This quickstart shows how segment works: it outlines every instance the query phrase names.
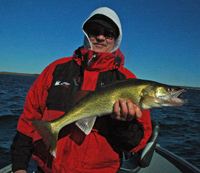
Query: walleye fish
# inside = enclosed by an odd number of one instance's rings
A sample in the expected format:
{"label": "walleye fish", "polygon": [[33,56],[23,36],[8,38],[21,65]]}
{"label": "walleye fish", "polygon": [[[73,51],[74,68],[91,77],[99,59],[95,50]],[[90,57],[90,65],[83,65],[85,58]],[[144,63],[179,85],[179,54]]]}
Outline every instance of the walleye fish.
{"label": "walleye fish", "polygon": [[43,139],[46,145],[50,151],[52,155],[56,157],[57,143],[58,135],[60,130],[65,126],[76,121],[76,125],[86,134],[90,133],[95,122],[96,117],[104,115],[111,114],[113,110],[113,104],[122,97],[125,101],[129,100],[138,106],[142,110],[159,107],[163,107],[180,106],[188,102],[182,99],[180,95],[186,90],[176,86],[171,86],[152,81],[137,79],[127,79],[113,84],[102,87],[101,89],[97,91],[91,92],[75,103],[71,109],[59,118],[52,121],[45,121],[30,119],[29,120],[33,122],[32,125],[38,132]]}

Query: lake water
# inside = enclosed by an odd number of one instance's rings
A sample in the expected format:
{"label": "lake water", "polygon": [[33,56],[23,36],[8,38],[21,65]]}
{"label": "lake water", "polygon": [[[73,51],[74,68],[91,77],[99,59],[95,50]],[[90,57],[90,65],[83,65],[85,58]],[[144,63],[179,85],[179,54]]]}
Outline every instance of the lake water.
{"label": "lake water", "polygon": [[[188,99],[188,103],[181,107],[169,108],[161,108],[151,109],[151,117],[159,123],[160,127],[160,131],[159,135],[158,142],[161,146],[178,155],[185,159],[196,166],[196,167],[200,168],[200,90],[193,90],[191,89],[184,93],[184,98]],[[33,83],[37,78],[33,76],[20,76],[16,75],[0,74],[0,140],[0,169],[10,164],[11,157],[10,146],[14,137],[16,133],[17,122],[23,110],[23,107],[27,93]]]}

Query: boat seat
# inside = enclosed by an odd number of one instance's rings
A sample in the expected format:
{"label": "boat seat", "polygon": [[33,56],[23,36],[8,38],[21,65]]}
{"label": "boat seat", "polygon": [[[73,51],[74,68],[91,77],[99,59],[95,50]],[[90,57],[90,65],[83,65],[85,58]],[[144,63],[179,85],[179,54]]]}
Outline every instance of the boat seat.
{"label": "boat seat", "polygon": [[127,172],[138,172],[141,167],[143,168],[149,166],[150,163],[155,149],[158,137],[159,129],[160,129],[159,124],[155,121],[153,120],[151,121],[152,125],[152,134],[150,138],[147,143],[147,144],[144,149],[136,153],[129,153],[124,152],[123,155],[123,162],[118,173]]}

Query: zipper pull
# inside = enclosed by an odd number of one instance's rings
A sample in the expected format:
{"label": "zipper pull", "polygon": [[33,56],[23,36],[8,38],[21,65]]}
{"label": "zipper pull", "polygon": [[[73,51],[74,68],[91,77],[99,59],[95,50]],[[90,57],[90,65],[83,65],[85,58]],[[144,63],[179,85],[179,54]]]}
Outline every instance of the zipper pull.
{"label": "zipper pull", "polygon": [[95,51],[94,54],[90,60],[89,60],[87,64],[89,67],[89,65],[94,58],[96,58],[97,54]]}
{"label": "zipper pull", "polygon": [[77,84],[76,78],[73,78],[74,84],[76,86],[78,86],[78,82]]}

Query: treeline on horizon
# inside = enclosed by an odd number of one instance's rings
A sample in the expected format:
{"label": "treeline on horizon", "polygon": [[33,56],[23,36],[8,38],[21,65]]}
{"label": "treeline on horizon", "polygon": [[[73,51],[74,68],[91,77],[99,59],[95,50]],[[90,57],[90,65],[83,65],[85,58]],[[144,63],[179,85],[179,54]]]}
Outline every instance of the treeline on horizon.
{"label": "treeline on horizon", "polygon": [[24,73],[10,72],[6,72],[2,71],[4,72],[0,72],[0,74],[5,74],[18,75],[31,76],[39,76],[39,74],[34,74]]}

